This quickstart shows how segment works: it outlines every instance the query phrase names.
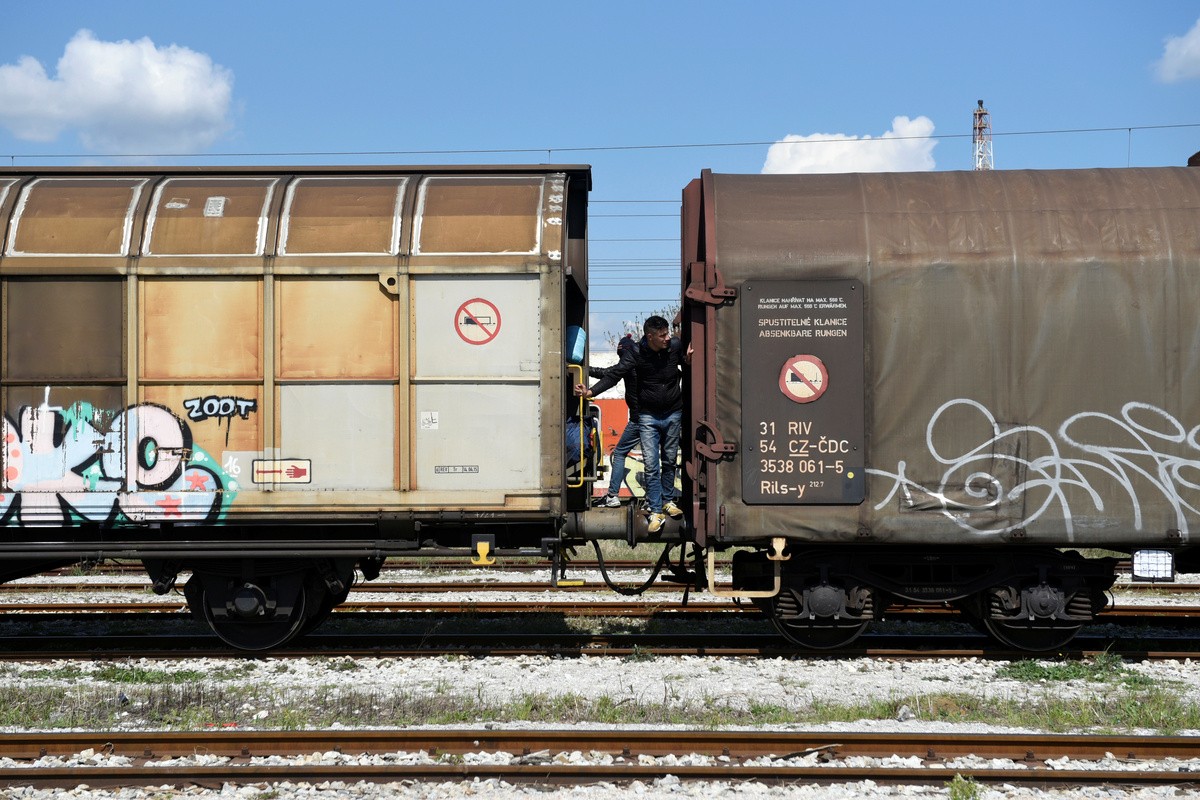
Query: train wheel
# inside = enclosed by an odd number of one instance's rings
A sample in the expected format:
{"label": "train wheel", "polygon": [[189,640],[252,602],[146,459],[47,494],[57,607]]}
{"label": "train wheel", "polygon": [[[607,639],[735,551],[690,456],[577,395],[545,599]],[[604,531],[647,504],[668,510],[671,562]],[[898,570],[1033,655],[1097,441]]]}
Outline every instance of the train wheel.
{"label": "train wheel", "polygon": [[779,633],[790,642],[804,648],[826,650],[847,646],[858,638],[865,630],[874,616],[875,597],[873,591],[867,587],[855,584],[848,587],[840,582],[826,580],[824,574],[818,579],[798,580],[786,586],[774,597],[770,598],[766,607],[773,624]]}
{"label": "train wheel", "polygon": [[232,579],[224,575],[195,572],[184,590],[194,615],[203,619],[219,639],[235,648],[248,651],[262,651],[281,646],[300,634],[314,613],[319,610],[324,600],[321,583],[310,579],[307,570],[251,579]]}
{"label": "train wheel", "polygon": [[870,620],[869,611],[866,619],[859,619],[846,613],[846,593],[839,587],[822,586],[809,588],[799,592],[786,589],[769,601],[768,613],[777,631],[791,643],[810,649],[833,649],[847,646],[858,638],[868,627]]}
{"label": "train wheel", "polygon": [[1010,622],[985,617],[982,621],[988,633],[995,639],[1001,643],[1019,650],[1034,652],[1040,652],[1057,649],[1066,646],[1077,634],[1083,625],[1058,626],[1054,625],[1033,626],[1026,623]]}
{"label": "train wheel", "polygon": [[806,625],[793,620],[784,620],[772,615],[772,622],[777,631],[791,643],[809,649],[834,649],[844,647],[855,641],[868,628],[869,620],[846,627],[834,627],[830,625]]}
{"label": "train wheel", "polygon": [[1104,603],[1103,591],[1096,591],[1081,581],[1064,587],[1062,583],[1043,581],[1039,583],[1007,584],[991,587],[980,596],[976,605],[983,626],[994,639],[1013,648],[1034,652],[1053,650],[1067,645]]}
{"label": "train wheel", "polygon": [[304,636],[312,632],[326,621],[332,613],[333,609],[345,602],[350,592],[350,588],[348,585],[345,591],[336,595],[326,590],[322,592],[321,602],[314,612],[303,625],[298,635]]}

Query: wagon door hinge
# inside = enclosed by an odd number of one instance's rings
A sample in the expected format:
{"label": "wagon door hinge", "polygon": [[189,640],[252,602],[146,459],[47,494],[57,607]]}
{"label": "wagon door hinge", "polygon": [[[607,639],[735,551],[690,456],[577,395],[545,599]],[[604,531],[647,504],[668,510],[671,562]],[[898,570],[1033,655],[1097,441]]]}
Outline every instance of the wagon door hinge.
{"label": "wagon door hinge", "polygon": [[702,430],[707,432],[712,441],[704,441],[697,435],[694,446],[696,453],[708,461],[732,460],[737,451],[737,442],[726,441],[718,429],[705,420],[697,420],[697,434]]}
{"label": "wagon door hinge", "polygon": [[690,262],[688,269],[688,284],[684,295],[689,299],[700,303],[711,305],[723,305],[737,297],[737,289],[726,286],[720,273],[711,262]]}

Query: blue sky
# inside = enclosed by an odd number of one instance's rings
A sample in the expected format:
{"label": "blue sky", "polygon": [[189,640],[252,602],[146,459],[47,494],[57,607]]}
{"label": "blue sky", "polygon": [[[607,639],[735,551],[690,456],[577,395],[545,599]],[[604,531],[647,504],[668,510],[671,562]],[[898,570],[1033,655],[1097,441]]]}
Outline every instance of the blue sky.
{"label": "blue sky", "polygon": [[[60,2],[45,4],[9,0],[0,5],[0,159],[17,165],[117,162],[176,164],[588,162],[594,169],[592,235],[594,335],[670,303],[677,293],[678,201],[682,187],[705,167],[721,172],[834,171],[972,168],[971,113],[980,98],[991,112],[996,169],[1181,165],[1200,148],[1200,3],[1169,0],[1153,2],[742,2],[360,2]],[[821,140],[790,149],[770,146],[787,138]]]}

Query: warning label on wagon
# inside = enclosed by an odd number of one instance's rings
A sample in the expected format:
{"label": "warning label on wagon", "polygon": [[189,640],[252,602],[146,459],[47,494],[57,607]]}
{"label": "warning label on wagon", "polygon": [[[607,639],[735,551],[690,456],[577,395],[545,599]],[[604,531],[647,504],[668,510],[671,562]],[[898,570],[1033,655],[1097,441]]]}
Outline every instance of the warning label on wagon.
{"label": "warning label on wagon", "polygon": [[479,474],[480,469],[478,465],[434,465],[434,474]]}
{"label": "warning label on wagon", "polygon": [[311,483],[312,461],[307,459],[278,459],[274,460],[252,460],[252,482],[257,483]]}
{"label": "warning label on wagon", "polygon": [[501,326],[501,316],[497,306],[490,301],[482,298],[474,298],[463,303],[457,310],[455,318],[455,328],[458,335],[465,342],[472,345],[485,345],[497,337]]}
{"label": "warning label on wagon", "polygon": [[748,504],[857,504],[865,499],[865,354],[863,284],[854,280],[798,280],[748,282],[741,290],[741,430],[747,441],[742,460],[742,501]]}

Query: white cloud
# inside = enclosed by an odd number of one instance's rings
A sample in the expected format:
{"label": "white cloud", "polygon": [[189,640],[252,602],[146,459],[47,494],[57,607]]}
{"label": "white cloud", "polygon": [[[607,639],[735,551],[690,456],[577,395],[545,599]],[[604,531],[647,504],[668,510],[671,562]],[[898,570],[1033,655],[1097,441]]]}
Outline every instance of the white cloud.
{"label": "white cloud", "polygon": [[805,136],[791,134],[770,147],[762,172],[767,174],[905,171],[927,171],[936,168],[932,152],[937,142],[931,138],[934,128],[933,122],[923,115],[911,120],[908,116],[896,116],[892,122],[892,129],[877,137],[818,133]]}
{"label": "white cloud", "polygon": [[231,128],[232,72],[212,62],[209,56],[175,44],[159,48],[148,38],[110,42],[99,41],[89,30],[80,30],[67,44],[54,77],[33,57],[23,56],[14,64],[0,65],[0,124],[21,139],[50,142],[66,130],[74,130],[85,148],[95,152],[129,153],[160,152],[196,152],[209,146]]}
{"label": "white cloud", "polygon": [[1169,83],[1190,79],[1200,78],[1200,19],[1184,36],[1166,38],[1162,57],[1157,63],[1157,75],[1161,81]]}

